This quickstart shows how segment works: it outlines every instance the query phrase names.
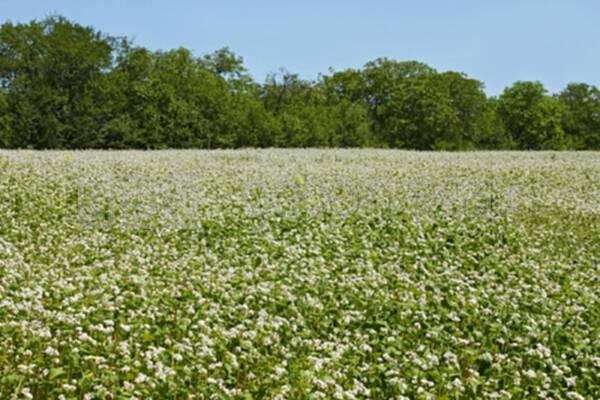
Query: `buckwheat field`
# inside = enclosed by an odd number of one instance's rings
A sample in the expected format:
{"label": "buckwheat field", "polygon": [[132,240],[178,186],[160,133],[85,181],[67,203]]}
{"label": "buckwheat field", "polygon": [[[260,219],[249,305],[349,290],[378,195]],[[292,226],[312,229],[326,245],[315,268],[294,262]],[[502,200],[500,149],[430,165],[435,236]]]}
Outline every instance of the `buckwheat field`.
{"label": "buckwheat field", "polygon": [[425,153],[377,150],[244,150],[240,151],[80,152],[0,151],[0,399],[376,399],[599,399],[600,391],[600,153],[570,153]]}

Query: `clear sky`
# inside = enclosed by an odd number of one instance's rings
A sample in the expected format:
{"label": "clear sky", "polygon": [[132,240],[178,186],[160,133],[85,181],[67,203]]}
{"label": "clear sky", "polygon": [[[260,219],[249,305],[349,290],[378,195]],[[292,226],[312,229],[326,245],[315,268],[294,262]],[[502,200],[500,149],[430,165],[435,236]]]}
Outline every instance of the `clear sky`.
{"label": "clear sky", "polygon": [[458,70],[483,81],[489,94],[496,95],[516,80],[541,80],[551,92],[559,91],[567,82],[582,81],[600,86],[600,1],[596,0],[369,0],[298,0],[294,1],[256,0],[205,1],[179,0],[107,0],[103,1],[65,0],[0,0],[0,21],[24,22],[56,13],[114,35],[125,35],[134,39],[135,43],[153,49],[167,49],[183,46],[191,49],[198,55],[226,46],[244,58],[246,66],[256,79],[262,82],[267,74],[283,67],[310,80],[331,67],[337,70],[352,67],[359,67],[369,60],[382,56],[403,60],[416,60],[425,62],[439,70]]}

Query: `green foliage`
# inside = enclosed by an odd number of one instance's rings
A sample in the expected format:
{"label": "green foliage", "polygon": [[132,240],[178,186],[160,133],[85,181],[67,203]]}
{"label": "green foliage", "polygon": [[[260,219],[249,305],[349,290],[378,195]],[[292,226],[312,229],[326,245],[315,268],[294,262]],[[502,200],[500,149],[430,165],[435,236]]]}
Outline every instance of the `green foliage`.
{"label": "green foliage", "polygon": [[92,131],[97,128],[96,118],[97,90],[95,79],[112,66],[112,51],[117,46],[116,40],[92,29],[71,22],[62,17],[50,17],[40,22],[34,21],[28,24],[20,24],[4,23],[0,29],[0,81],[7,91],[12,135],[11,142],[17,147],[54,148],[70,147],[78,144],[78,136],[81,132]]}
{"label": "green foliage", "polygon": [[600,149],[600,96],[597,88],[584,84],[570,84],[558,97],[549,96],[538,82],[518,82],[506,90],[499,99],[488,99],[483,90],[483,83],[458,72],[439,72],[424,63],[413,61],[401,62],[382,57],[366,63],[364,68],[333,71],[315,81],[302,80],[297,74],[286,72],[268,77],[264,84],[257,84],[248,73],[241,58],[226,47],[200,57],[183,48],[155,52],[136,46],[125,38],[113,37],[58,16],[22,24],[4,23],[0,28],[0,146],[11,148],[196,148],[284,147],[386,147],[428,150],[509,149]]}
{"label": "green foliage", "polygon": [[11,134],[9,131],[10,123],[9,125],[9,120],[8,105],[6,97],[3,90],[0,88],[0,146],[5,148],[10,147],[10,142]]}
{"label": "green foliage", "polygon": [[564,105],[565,109],[564,130],[571,147],[577,149],[589,149],[600,150],[600,91],[597,87],[583,83],[574,83],[568,85],[558,96],[559,101]]}
{"label": "green foliage", "polygon": [[477,140],[477,147],[481,149],[488,149],[486,150],[496,149],[509,150],[518,148],[504,126],[504,122],[500,116],[498,110],[500,102],[497,98],[493,97],[487,99],[484,111],[479,122],[481,126]]}
{"label": "green foliage", "polygon": [[321,88],[311,82],[300,79],[298,75],[283,71],[280,76],[274,75],[270,76],[262,87],[260,98],[265,103],[265,108],[271,112],[276,119],[278,127],[274,133],[274,145],[284,147],[322,147],[329,146],[332,139],[333,130],[332,121],[332,113]]}
{"label": "green foliage", "polygon": [[505,90],[499,99],[499,106],[498,111],[510,136],[520,149],[532,150],[549,149],[560,149],[565,146],[562,125],[562,120],[564,113],[564,106],[554,98],[546,94],[546,90],[540,82],[519,81]]}
{"label": "green foliage", "polygon": [[463,74],[452,72],[446,72],[433,77],[434,84],[438,86],[449,113],[445,121],[445,126],[433,142],[433,148],[438,149],[453,150],[474,149],[478,147],[483,138],[490,135],[488,131],[490,127],[486,122],[486,118],[489,113],[486,96],[483,90],[483,83],[477,80],[469,78]]}
{"label": "green foliage", "polygon": [[245,76],[246,69],[243,65],[243,59],[232,52],[229,48],[225,47],[203,57],[202,62],[206,68],[218,75],[233,80],[239,79]]}
{"label": "green foliage", "polygon": [[165,147],[201,147],[210,148],[219,146],[219,140],[226,140],[215,135],[218,123],[217,118],[226,107],[225,102],[229,93],[225,80],[211,72],[185,49],[179,49],[166,52],[151,53],[144,49],[134,49],[122,59],[116,69],[117,79],[121,81],[120,89],[123,93],[122,115],[126,115],[130,120],[126,125],[134,128],[131,132],[124,131],[126,147],[158,148]]}

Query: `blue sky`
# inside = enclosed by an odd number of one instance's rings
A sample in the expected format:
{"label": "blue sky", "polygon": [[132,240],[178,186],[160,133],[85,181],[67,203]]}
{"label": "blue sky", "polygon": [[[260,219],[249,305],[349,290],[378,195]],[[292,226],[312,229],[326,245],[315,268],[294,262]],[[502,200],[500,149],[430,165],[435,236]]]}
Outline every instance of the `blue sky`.
{"label": "blue sky", "polygon": [[70,0],[0,0],[0,21],[24,22],[56,13],[114,35],[125,35],[134,39],[135,43],[154,49],[167,49],[182,46],[192,49],[198,55],[226,46],[243,57],[246,65],[255,78],[262,82],[267,74],[283,67],[310,80],[331,67],[337,70],[349,67],[359,67],[369,60],[382,56],[403,60],[417,60],[425,62],[439,70],[458,70],[483,81],[489,94],[496,95],[516,80],[541,80],[552,93],[561,90],[567,82],[580,81],[600,85],[600,0],[446,0],[398,1],[384,0],[358,1],[354,0],[252,1],[116,0],[94,1]]}

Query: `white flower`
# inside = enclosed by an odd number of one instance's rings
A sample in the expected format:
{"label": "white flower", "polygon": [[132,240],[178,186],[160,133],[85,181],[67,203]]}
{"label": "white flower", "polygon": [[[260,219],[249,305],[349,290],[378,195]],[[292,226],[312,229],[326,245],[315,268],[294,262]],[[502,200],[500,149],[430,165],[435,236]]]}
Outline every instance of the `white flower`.
{"label": "white flower", "polygon": [[140,384],[144,383],[144,382],[148,381],[148,377],[144,374],[143,373],[139,373],[135,379],[135,383]]}
{"label": "white flower", "polygon": [[523,374],[529,378],[533,379],[537,377],[537,375],[535,371],[531,369],[528,370],[524,372],[525,373]]}
{"label": "white flower", "polygon": [[33,399],[33,395],[31,393],[29,388],[28,387],[24,387],[21,391],[21,393],[25,398],[29,399]]}
{"label": "white flower", "polygon": [[44,351],[44,353],[50,356],[59,356],[60,354],[57,350],[50,346],[48,346]]}
{"label": "white flower", "polygon": [[75,385],[67,384],[63,384],[62,386],[63,390],[70,393],[71,392],[75,392],[77,388]]}

